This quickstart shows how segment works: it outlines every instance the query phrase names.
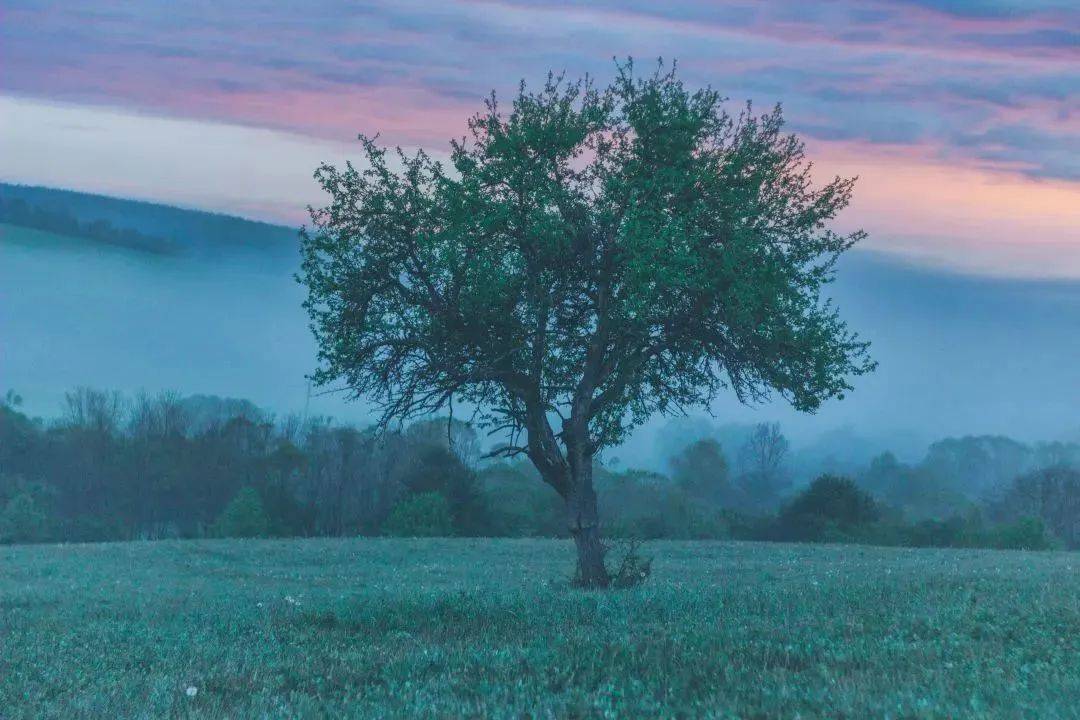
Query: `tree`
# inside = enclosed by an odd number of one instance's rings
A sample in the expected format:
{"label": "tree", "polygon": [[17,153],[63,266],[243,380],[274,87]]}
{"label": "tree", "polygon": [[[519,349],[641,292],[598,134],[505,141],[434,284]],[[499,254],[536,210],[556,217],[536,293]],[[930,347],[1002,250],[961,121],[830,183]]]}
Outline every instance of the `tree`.
{"label": "tree", "polygon": [[588,587],[608,584],[593,475],[593,459],[655,413],[680,413],[692,406],[706,406],[726,389],[746,403],[777,395],[808,412],[850,390],[849,378],[872,370],[867,344],[849,330],[820,292],[833,277],[835,261],[864,234],[837,234],[827,224],[849,202],[854,180],[840,178],[814,188],[800,140],[782,132],[782,112],[727,114],[717,91],[687,89],[671,67],[640,78],[629,61],[607,88],[551,76],[537,92],[523,86],[506,111],[493,96],[469,123],[470,136],[451,143],[450,168],[423,153],[391,155],[372,138],[361,136],[366,167],[322,165],[314,175],[331,200],[311,213],[312,228],[303,230],[301,275],[321,363],[313,378],[321,385],[341,383],[350,396],[375,403],[384,423],[429,415],[460,401],[474,408],[481,428],[508,436],[501,455],[525,454],[564,501],[569,529],[576,542],[579,582]]}
{"label": "tree", "polygon": [[830,530],[846,533],[880,519],[880,511],[872,497],[848,478],[831,475],[821,475],[796,496],[779,514],[779,528],[782,535],[791,540],[821,540],[827,538]]}
{"label": "tree", "polygon": [[237,537],[241,538],[266,536],[269,532],[270,522],[266,514],[262,500],[257,490],[252,487],[243,487],[226,507],[216,522],[214,528],[215,534],[221,537]]}
{"label": "tree", "polygon": [[0,544],[9,543],[22,543],[39,541],[48,538],[48,518],[46,513],[41,509],[31,493],[27,491],[23,491],[13,497],[4,504],[0,504]]}
{"label": "tree", "polygon": [[406,496],[395,506],[383,524],[383,531],[386,535],[408,537],[446,537],[454,534],[454,524],[450,505],[446,498],[438,492],[424,492]]}
{"label": "tree", "polygon": [[699,503],[726,508],[734,508],[740,506],[742,499],[740,493],[730,482],[727,463],[719,442],[713,439],[700,439],[687,446],[670,461],[673,473],[673,479],[682,486],[689,496]]}
{"label": "tree", "polygon": [[742,489],[755,510],[769,510],[779,501],[781,491],[787,487],[789,481],[784,466],[789,450],[789,444],[777,423],[761,423],[756,425],[740,451],[740,461],[743,471],[741,479]]}
{"label": "tree", "polygon": [[1013,522],[1027,518],[1034,518],[1044,523],[1047,528],[1070,549],[1080,549],[1080,471],[1066,466],[1056,466],[1016,477],[1001,498],[990,506],[999,520]]}
{"label": "tree", "polygon": [[951,483],[971,500],[978,500],[987,494],[1003,490],[1013,478],[1032,469],[1034,457],[1031,448],[1013,439],[1002,436],[968,436],[960,438],[950,438],[933,443],[928,449],[922,464],[924,469],[942,484]]}

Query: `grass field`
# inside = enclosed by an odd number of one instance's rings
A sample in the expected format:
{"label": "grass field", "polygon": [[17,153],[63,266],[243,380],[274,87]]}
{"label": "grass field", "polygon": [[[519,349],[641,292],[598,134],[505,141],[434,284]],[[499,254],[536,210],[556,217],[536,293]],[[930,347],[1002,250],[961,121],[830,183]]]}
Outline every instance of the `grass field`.
{"label": "grass field", "polygon": [[357,540],[201,541],[0,548],[0,717],[506,717],[832,717],[978,717],[1033,718],[1080,717],[1080,555],[1061,553],[947,551],[725,543],[653,543],[654,577],[642,588],[587,594],[567,587],[571,547],[557,540]]}

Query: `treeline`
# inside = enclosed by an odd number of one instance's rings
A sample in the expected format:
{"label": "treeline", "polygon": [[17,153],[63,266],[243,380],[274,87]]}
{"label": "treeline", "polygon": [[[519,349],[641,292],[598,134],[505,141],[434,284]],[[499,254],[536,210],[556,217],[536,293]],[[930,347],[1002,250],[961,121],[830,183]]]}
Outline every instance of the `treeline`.
{"label": "treeline", "polygon": [[[131,540],[179,537],[355,535],[562,536],[567,533],[561,502],[526,463],[484,459],[478,434],[466,423],[430,420],[385,433],[294,416],[274,418],[246,401],[165,393],[129,398],[81,387],[67,395],[63,416],[51,422],[29,418],[12,392],[0,404],[0,542]],[[788,443],[776,424],[753,426],[730,452],[714,439],[699,439],[674,450],[667,474],[596,466],[595,475],[607,534],[618,537],[856,542],[896,545],[1043,548],[1080,546],[1080,474],[1076,444],[1052,444],[1034,448],[1003,438],[963,438],[934,444],[921,464],[905,465],[886,453],[849,477],[825,474],[798,490],[792,489]]]}
{"label": "treeline", "polygon": [[179,253],[179,245],[170,239],[143,233],[131,228],[118,228],[107,220],[81,221],[69,212],[37,206],[18,198],[10,199],[0,198],[0,222],[74,237],[79,237],[103,243],[158,254],[169,255]]}

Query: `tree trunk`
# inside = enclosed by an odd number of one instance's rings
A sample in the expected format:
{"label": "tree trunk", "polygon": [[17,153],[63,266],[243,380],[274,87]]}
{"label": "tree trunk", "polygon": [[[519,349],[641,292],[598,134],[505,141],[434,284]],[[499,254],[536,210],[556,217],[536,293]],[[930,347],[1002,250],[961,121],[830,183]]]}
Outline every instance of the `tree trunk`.
{"label": "tree trunk", "polygon": [[610,578],[604,563],[605,548],[601,540],[596,494],[592,482],[591,458],[586,458],[583,464],[574,463],[572,467],[571,489],[566,498],[569,528],[571,534],[575,542],[577,553],[577,571],[575,581],[582,588],[601,588],[609,586]]}

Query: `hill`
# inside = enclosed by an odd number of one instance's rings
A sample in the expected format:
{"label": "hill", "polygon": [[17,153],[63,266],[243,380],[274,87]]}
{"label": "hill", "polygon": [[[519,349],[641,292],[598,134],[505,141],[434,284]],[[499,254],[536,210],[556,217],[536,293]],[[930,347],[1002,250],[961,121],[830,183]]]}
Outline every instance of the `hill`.
{"label": "hill", "polygon": [[[127,391],[164,389],[246,398],[277,413],[305,408],[307,384],[303,376],[315,366],[315,350],[301,305],[305,292],[291,279],[299,263],[294,229],[214,214],[57,190],[0,185],[0,195],[63,210],[81,222],[108,221],[113,228],[167,239],[181,250],[167,254],[0,225],[0,391],[14,387],[26,398],[30,412],[51,415],[58,410],[64,392],[79,384]],[[846,400],[829,404],[814,416],[796,415],[780,403],[750,410],[728,400],[713,409],[722,422],[779,421],[798,446],[829,432],[831,439],[811,451],[839,468],[890,448],[908,459],[920,458],[928,443],[945,436],[1001,434],[1027,441],[1080,439],[1074,390],[1080,381],[1080,282],[1005,279],[963,275],[913,264],[887,254],[856,250],[841,260],[840,275],[829,291],[851,326],[871,341],[880,370],[861,380]],[[616,453],[626,466],[659,468],[669,450],[653,447],[665,420],[657,419]],[[365,423],[368,410],[331,395],[312,398],[310,411]]]}
{"label": "hill", "polygon": [[845,547],[689,542],[653,543],[654,575],[643,587],[594,595],[567,587],[569,548],[562,540],[341,540],[156,542],[0,548],[0,706],[9,717],[491,717],[759,717],[1003,717],[1076,718],[1080,695],[1080,577],[1073,554],[994,551],[912,551]]}
{"label": "hill", "polygon": [[[292,260],[296,257],[297,229],[232,216],[151,203],[59,189],[0,183],[0,222],[81,237],[91,240],[159,253],[172,254],[180,253],[212,258],[241,251],[254,252]],[[95,226],[99,231],[96,237],[93,231]],[[102,230],[105,225],[113,232]]]}

